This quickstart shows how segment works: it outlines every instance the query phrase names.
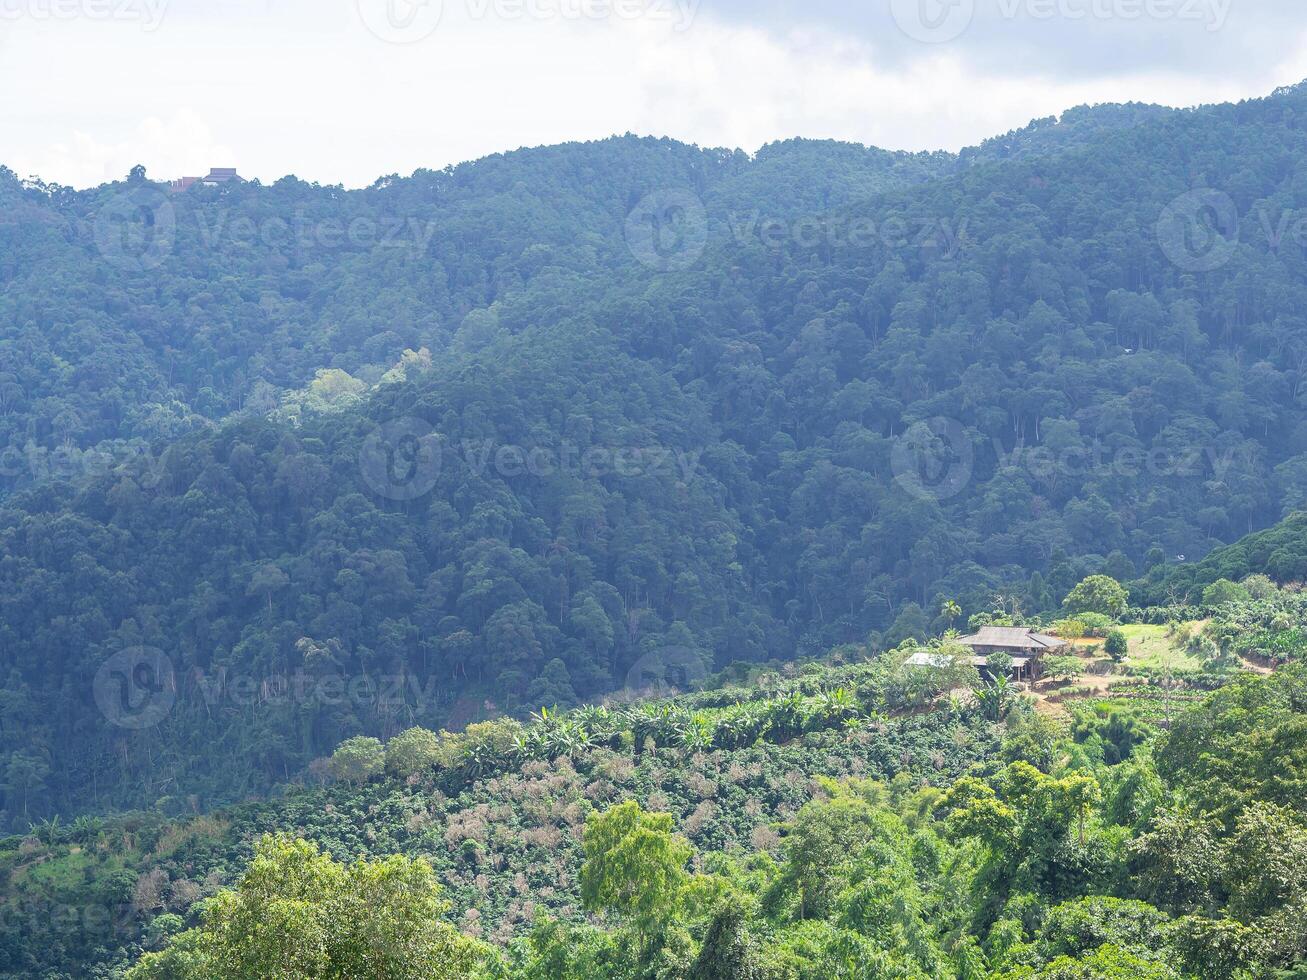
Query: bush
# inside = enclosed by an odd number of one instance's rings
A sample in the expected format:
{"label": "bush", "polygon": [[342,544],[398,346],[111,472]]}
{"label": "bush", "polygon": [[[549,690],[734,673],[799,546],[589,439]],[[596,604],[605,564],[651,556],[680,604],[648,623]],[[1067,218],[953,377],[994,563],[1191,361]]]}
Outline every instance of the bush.
{"label": "bush", "polygon": [[1121,662],[1126,656],[1128,652],[1128,643],[1126,635],[1119,629],[1108,630],[1104,647],[1105,652],[1116,662]]}
{"label": "bush", "polygon": [[1206,587],[1202,594],[1202,605],[1214,607],[1229,603],[1240,603],[1248,601],[1250,597],[1249,591],[1242,586],[1228,579],[1219,579]]}
{"label": "bush", "polygon": [[385,763],[385,751],[379,739],[365,736],[357,736],[343,742],[332,755],[329,762],[330,771],[335,778],[354,784],[361,784],[382,771]]}
{"label": "bush", "polygon": [[447,749],[438,735],[424,728],[414,727],[395,736],[385,745],[385,767],[388,772],[401,777],[413,775],[440,765],[449,766],[454,762],[452,749]]}
{"label": "bush", "polygon": [[1010,676],[1012,672],[1013,662],[1012,656],[1005,653],[999,652],[988,655],[987,660],[990,671],[994,676]]}
{"label": "bush", "polygon": [[1068,641],[1080,638],[1088,635],[1088,628],[1080,617],[1072,617],[1056,621],[1051,628],[1053,634]]}
{"label": "bush", "polygon": [[1047,659],[1045,665],[1045,675],[1055,680],[1073,680],[1079,678],[1083,672],[1083,662],[1076,656],[1055,656]]}
{"label": "bush", "polygon": [[1076,618],[1083,624],[1085,632],[1081,635],[1092,637],[1104,637],[1113,624],[1113,620],[1109,617],[1100,613],[1090,612],[1080,613]]}

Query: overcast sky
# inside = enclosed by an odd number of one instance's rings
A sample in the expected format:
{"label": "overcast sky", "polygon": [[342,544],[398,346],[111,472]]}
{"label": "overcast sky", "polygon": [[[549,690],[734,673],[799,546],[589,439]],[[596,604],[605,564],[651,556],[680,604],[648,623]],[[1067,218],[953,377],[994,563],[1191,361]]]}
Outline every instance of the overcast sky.
{"label": "overcast sky", "polygon": [[270,181],[289,173],[311,180],[360,187],[383,175],[454,163],[512,148],[631,132],[754,150],[767,141],[794,136],[831,137],[897,149],[956,149],[1080,103],[1134,100],[1186,105],[1256,96],[1307,77],[1307,11],[1300,0],[437,0],[0,0],[0,161],[20,174],[81,187],[123,176],[138,161],[156,178],[205,173],[210,166],[238,166],[243,175]]}

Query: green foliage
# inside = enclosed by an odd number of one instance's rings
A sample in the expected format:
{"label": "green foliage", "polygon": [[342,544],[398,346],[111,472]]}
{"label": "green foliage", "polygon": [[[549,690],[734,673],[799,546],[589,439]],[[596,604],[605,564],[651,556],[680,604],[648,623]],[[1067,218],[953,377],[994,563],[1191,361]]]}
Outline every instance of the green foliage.
{"label": "green foliage", "polygon": [[1123,661],[1128,653],[1128,641],[1125,633],[1118,629],[1112,629],[1107,632],[1103,650],[1117,663]]}
{"label": "green foliage", "polygon": [[[1205,588],[1222,579],[1234,582],[1244,581],[1250,576],[1258,576],[1281,584],[1307,580],[1307,512],[1296,505],[1294,511],[1273,527],[1245,536],[1233,544],[1215,549],[1199,562],[1181,566],[1160,565],[1151,570],[1147,578],[1134,586],[1151,602],[1159,604],[1183,597],[1188,603],[1197,601]],[[1256,593],[1264,593],[1264,583],[1258,581],[1252,586]]]}
{"label": "green foliage", "polygon": [[360,784],[379,774],[386,765],[386,752],[380,740],[367,736],[357,736],[343,742],[330,757],[329,763],[332,776],[350,783]]}
{"label": "green foliage", "polygon": [[[1201,176],[1248,215],[1265,202],[1294,202],[1305,93],[1297,88],[1241,104],[1180,112],[1137,106],[1086,107],[957,154],[899,154],[825,141],[784,141],[750,154],[633,138],[533,149],[347,191],[298,181],[202,187],[167,197],[178,235],[158,266],[142,274],[94,248],[96,220],[122,193],[164,193],[143,177],[76,192],[0,173],[5,223],[0,311],[0,675],[7,712],[0,739],[5,829],[90,807],[210,806],[270,790],[351,735],[456,727],[472,716],[599,700],[674,663],[691,679],[737,663],[760,665],[872,639],[881,650],[954,624],[1045,617],[1085,576],[1148,569],[1135,597],[1144,607],[1199,599],[1206,584],[1262,572],[1282,582],[1305,578],[1307,549],[1289,527],[1207,563],[1199,556],[1307,500],[1300,440],[1307,409],[1295,396],[1307,332],[1304,255],[1249,236],[1199,283],[1157,246],[1158,217]],[[146,645],[172,659],[178,697],[155,729],[125,731],[92,709],[89,686],[114,655]],[[652,190],[686,189],[702,199],[709,243],[691,268],[656,272],[631,254],[626,217]],[[444,450],[428,491],[386,486],[386,432],[393,421],[428,430]],[[398,231],[402,247],[312,232],[347,227]],[[372,681],[408,693],[397,706],[375,696],[321,694]],[[920,492],[931,474],[963,477],[944,496]],[[1257,643],[1301,650],[1307,638],[1267,632]],[[518,462],[541,455],[568,463],[534,473]],[[305,677],[307,697],[277,692]],[[231,235],[288,225],[295,234]],[[768,235],[817,226],[831,235]],[[1158,557],[1192,555],[1179,569]]]}
{"label": "green foliage", "polygon": [[642,929],[653,929],[673,907],[686,876],[685,867],[693,851],[688,842],[672,833],[673,819],[669,814],[646,814],[635,801],[628,801],[606,811],[587,822],[583,842],[585,859],[580,872],[581,898],[587,908],[613,912],[631,919]]}
{"label": "green foliage", "polygon": [[[494,721],[437,741],[455,756],[417,773],[288,794],[281,801],[232,809],[219,824],[207,818],[76,828],[52,824],[14,848],[1,869],[63,899],[114,874],[98,863],[113,854],[126,874],[116,885],[152,924],[141,939],[163,948],[135,966],[139,976],[305,975],[333,956],[361,975],[403,975],[428,940],[399,940],[395,931],[423,922],[438,942],[467,943],[471,974],[524,980],[718,976],[763,980],[838,975],[853,962],[873,975],[924,979],[1137,976],[1186,980],[1269,976],[1303,959],[1299,913],[1307,904],[1307,825],[1298,784],[1297,741],[1307,709],[1302,667],[1240,679],[1174,715],[1170,730],[1158,734],[1123,704],[1073,703],[1070,729],[1014,703],[1001,746],[986,740],[977,709],[943,699],[937,709],[880,714],[897,667],[875,663],[807,669],[790,681],[770,677],[753,689],[710,690],[661,703],[671,717],[714,726],[757,701],[803,726],[797,737],[785,723],[738,747],[688,751],[675,740],[636,752],[623,727],[652,718],[647,705],[546,715],[528,728]],[[376,887],[302,842],[265,840],[235,888],[208,899],[185,881],[246,863],[241,847],[255,829],[287,828],[347,855],[407,852],[409,864],[373,861]],[[568,756],[515,756],[512,747],[571,726],[591,741]],[[829,727],[821,720],[847,700],[839,691],[857,690],[853,704],[880,706],[859,725]],[[460,928],[500,946],[493,955],[444,924],[459,915]],[[467,769],[472,754],[509,752],[484,772]],[[427,887],[436,875],[447,884],[452,910]],[[212,945],[225,935],[235,946],[216,967]],[[379,958],[376,966],[349,957],[360,947]],[[286,895],[309,891],[322,900],[283,902]],[[859,779],[854,769],[871,764],[879,778]],[[281,922],[277,930],[252,930],[251,922]],[[130,838],[142,851],[116,854]],[[172,892],[199,903],[175,906]],[[72,841],[97,834],[87,850]],[[379,910],[417,908],[411,917]],[[200,925],[179,933],[183,916]]]}
{"label": "green foliage", "polygon": [[1220,579],[1203,589],[1201,602],[1205,606],[1217,606],[1229,603],[1237,603],[1246,601],[1250,598],[1250,594],[1244,587],[1227,579]]}
{"label": "green foliage", "polygon": [[1046,658],[1044,662],[1044,675],[1055,680],[1074,680],[1082,675],[1084,668],[1084,662],[1078,657],[1071,655],[1060,655]]}
{"label": "green foliage", "polygon": [[[439,765],[451,766],[454,760],[448,744],[437,735],[421,727],[414,727],[395,736],[386,743],[384,749],[384,765],[387,772],[403,777],[418,775]],[[332,768],[336,769],[336,757],[333,753]]]}
{"label": "green foliage", "polygon": [[483,961],[491,954],[463,936],[441,918],[448,907],[428,864],[396,856],[375,862],[360,861],[348,867],[337,864],[307,842],[273,836],[258,843],[253,861],[234,890],[221,892],[204,905],[201,927],[174,937],[164,952],[148,954],[126,974],[127,980],[245,980],[373,977],[379,980],[456,980],[484,976]]}
{"label": "green foliage", "polygon": [[1013,656],[1002,652],[998,652],[987,655],[987,662],[991,675],[997,677],[1011,677],[1013,666]]}
{"label": "green foliage", "polygon": [[1128,604],[1128,593],[1117,581],[1105,575],[1094,575],[1088,577],[1075,586],[1063,601],[1063,607],[1072,615],[1094,613],[1115,619],[1120,617]]}

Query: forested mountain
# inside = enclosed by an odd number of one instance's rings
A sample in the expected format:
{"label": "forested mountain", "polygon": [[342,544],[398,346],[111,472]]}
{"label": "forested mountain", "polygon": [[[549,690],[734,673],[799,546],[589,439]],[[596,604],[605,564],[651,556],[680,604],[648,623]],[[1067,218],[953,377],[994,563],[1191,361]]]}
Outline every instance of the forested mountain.
{"label": "forested mountain", "polygon": [[1307,89],[1184,113],[1138,106],[1081,109],[954,156],[893,154],[827,142],[793,141],[750,155],[633,138],[518,152],[349,192],[288,180],[166,193],[142,174],[86,193],[0,178],[0,441],[8,440],[0,525],[0,723],[6,817],[13,825],[90,806],[204,806],[285,780],[345,737],[589,699],[671,667],[694,674],[867,641],[880,649],[945,626],[940,600],[954,598],[965,615],[1003,606],[1051,610],[1085,573],[1106,571],[1123,581],[1272,523],[1307,499],[1307,287],[1301,210],[1307,202]]}

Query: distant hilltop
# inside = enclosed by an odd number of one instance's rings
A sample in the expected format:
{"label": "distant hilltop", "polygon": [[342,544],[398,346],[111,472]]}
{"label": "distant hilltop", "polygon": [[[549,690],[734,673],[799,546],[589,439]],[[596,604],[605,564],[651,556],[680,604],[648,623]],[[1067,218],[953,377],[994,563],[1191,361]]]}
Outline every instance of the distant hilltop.
{"label": "distant hilltop", "polygon": [[183,177],[172,181],[169,185],[171,191],[176,192],[185,191],[197,183],[212,185],[222,184],[234,181],[243,182],[243,178],[239,176],[236,168],[216,167],[210,169],[209,175],[202,177]]}

